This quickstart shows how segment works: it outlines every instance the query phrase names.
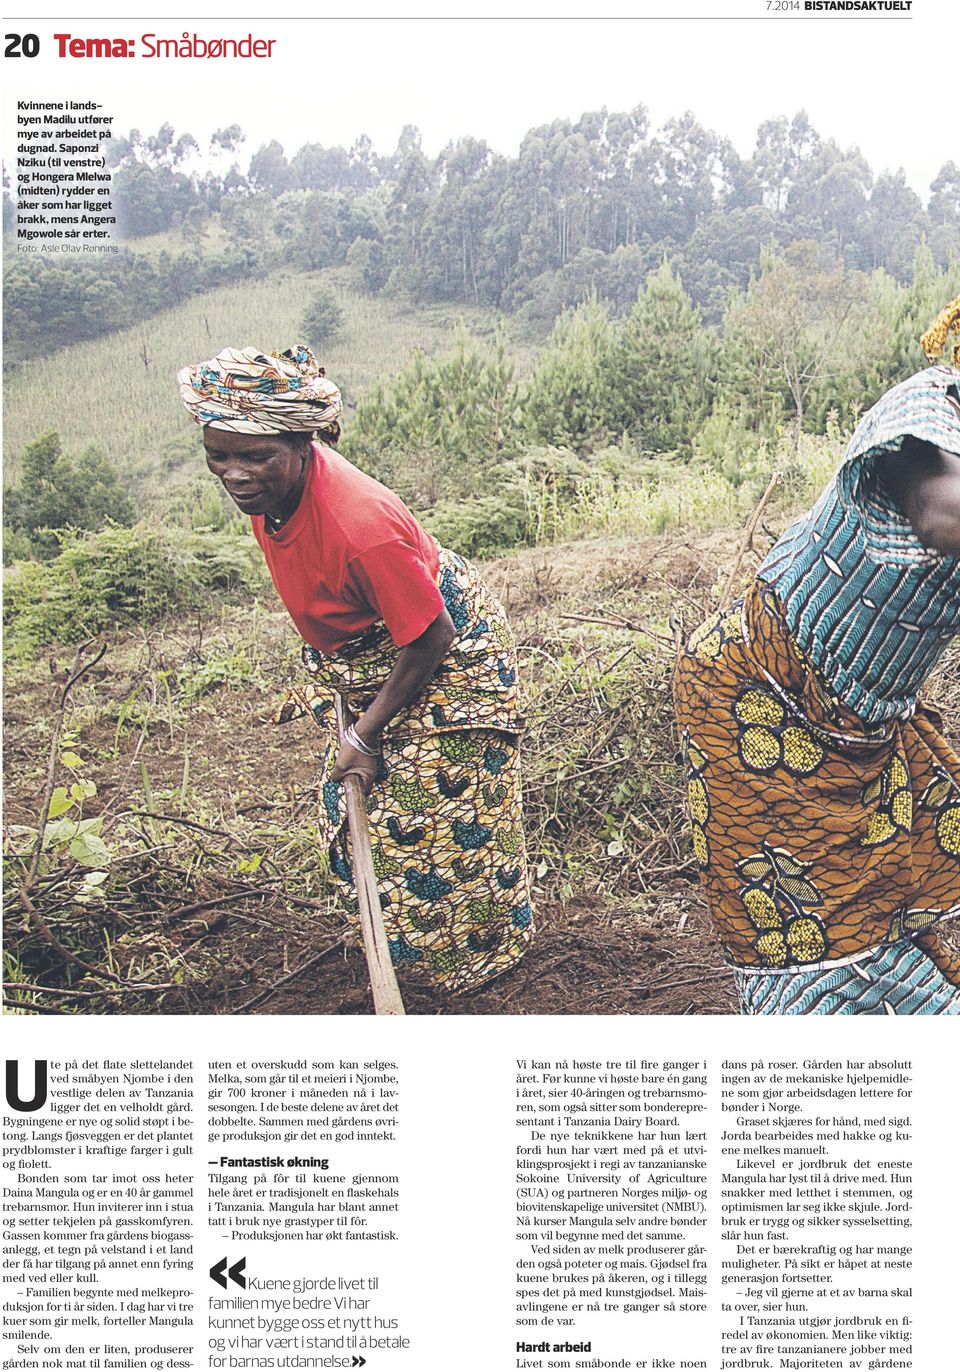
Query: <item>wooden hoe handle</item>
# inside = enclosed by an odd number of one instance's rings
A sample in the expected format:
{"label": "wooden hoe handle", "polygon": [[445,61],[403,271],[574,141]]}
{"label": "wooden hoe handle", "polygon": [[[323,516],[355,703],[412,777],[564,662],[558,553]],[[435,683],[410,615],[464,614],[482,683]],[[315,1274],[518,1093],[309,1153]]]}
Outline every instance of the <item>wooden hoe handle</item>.
{"label": "wooden hoe handle", "polygon": [[[405,1009],[390,955],[374,867],[366,802],[360,778],[349,773],[343,781],[352,851],[352,864],[359,909],[363,946],[369,972],[376,1015],[405,1015]],[[347,711],[342,697],[338,694],[335,701],[338,730],[342,742],[347,720]]]}

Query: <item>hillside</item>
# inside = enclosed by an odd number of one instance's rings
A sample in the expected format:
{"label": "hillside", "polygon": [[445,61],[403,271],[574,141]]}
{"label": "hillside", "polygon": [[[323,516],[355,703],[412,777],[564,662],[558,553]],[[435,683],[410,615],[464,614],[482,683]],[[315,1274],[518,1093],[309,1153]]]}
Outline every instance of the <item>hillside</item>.
{"label": "hillside", "polygon": [[[7,1005],[29,1013],[369,1012],[363,954],[330,897],[314,819],[314,746],[307,722],[276,729],[267,723],[286,685],[299,679],[298,641],[271,588],[254,542],[209,475],[173,383],[177,366],[233,342],[291,343],[317,283],[332,287],[345,308],[346,329],[321,358],[346,393],[347,455],[397,489],[445,544],[484,562],[516,628],[525,693],[524,800],[541,935],[521,966],[483,991],[452,1001],[405,971],[408,1007],[420,1013],[721,1013],[732,1009],[732,989],[709,930],[684,815],[669,686],[678,643],[714,606],[736,562],[740,531],[775,473],[781,478],[736,575],[745,581],[760,554],[837,468],[853,422],[871,396],[916,366],[916,338],[944,296],[946,277],[930,262],[914,288],[870,280],[876,310],[834,336],[810,300],[807,250],[769,260],[720,333],[707,329],[668,263],[651,273],[628,315],[613,317],[596,297],[561,319],[536,361],[516,319],[500,322],[492,309],[403,304],[398,298],[356,294],[349,269],[273,272],[254,284],[221,286],[130,329],[23,364],[7,381],[7,445],[28,460],[7,507],[6,638]],[[960,734],[960,685],[955,652],[933,686],[945,699],[950,735]],[[804,385],[768,362],[782,344],[803,367]],[[115,465],[120,484],[80,455],[93,444]],[[42,828],[37,880],[19,897]],[[842,271],[827,278],[838,291],[851,285]]]}
{"label": "hillside", "polygon": [[[16,482],[21,450],[45,431],[58,430],[65,449],[74,453],[92,445],[100,450],[135,488],[146,509],[152,506],[162,485],[165,490],[198,474],[200,444],[179,403],[174,376],[179,366],[207,357],[227,344],[285,347],[299,340],[306,301],[322,282],[332,288],[345,312],[345,328],[321,359],[343,392],[348,409],[374,380],[389,380],[407,364],[418,348],[430,357],[449,348],[455,328],[461,324],[471,338],[490,339],[498,323],[494,309],[453,305],[413,306],[406,302],[360,294],[349,287],[350,272],[335,269],[311,273],[273,272],[259,280],[219,287],[149,318],[144,324],[25,363],[5,380],[4,465],[6,482]],[[518,340],[511,340],[511,352],[520,370],[531,365],[531,351]],[[96,385],[85,384],[85,378],[99,378]]]}

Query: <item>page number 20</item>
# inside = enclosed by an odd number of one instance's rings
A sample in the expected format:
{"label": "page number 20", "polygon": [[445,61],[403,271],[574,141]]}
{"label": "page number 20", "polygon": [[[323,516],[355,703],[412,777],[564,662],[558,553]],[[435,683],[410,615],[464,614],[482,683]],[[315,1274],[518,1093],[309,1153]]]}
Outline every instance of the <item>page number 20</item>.
{"label": "page number 20", "polygon": [[36,57],[39,52],[39,37],[34,34],[5,34],[6,47],[3,54],[8,57]]}

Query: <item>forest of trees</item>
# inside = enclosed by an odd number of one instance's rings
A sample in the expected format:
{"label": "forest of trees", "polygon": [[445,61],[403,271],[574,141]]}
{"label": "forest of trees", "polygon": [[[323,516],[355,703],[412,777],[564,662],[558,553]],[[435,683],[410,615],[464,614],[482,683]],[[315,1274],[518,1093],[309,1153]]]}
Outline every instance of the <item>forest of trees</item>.
{"label": "forest of trees", "polygon": [[774,463],[787,473],[796,468],[804,434],[848,431],[879,394],[920,365],[916,339],[944,301],[960,292],[960,261],[941,270],[924,244],[917,248],[907,285],[880,269],[870,274],[846,268],[822,244],[800,239],[778,254],[766,249],[744,294],[732,294],[719,326],[708,325],[668,260],[646,278],[627,313],[619,317],[595,294],[560,314],[528,380],[518,383],[502,338],[484,352],[462,338],[448,354],[432,361],[419,354],[400,375],[363,393],[340,446],[352,460],[390,484],[465,551],[484,552],[541,536],[529,503],[546,493],[562,504],[597,482],[612,489],[647,480],[663,462],[675,469],[686,465],[735,489],[768,479]]}
{"label": "forest of trees", "polygon": [[[538,344],[533,373],[518,383],[504,333],[485,350],[462,335],[444,357],[415,356],[402,374],[361,394],[343,441],[346,455],[397,489],[434,529],[466,552],[480,553],[553,536],[544,512],[601,487],[643,486],[658,463],[691,464],[734,491],[764,479],[776,451],[781,466],[793,463],[805,434],[847,429],[883,389],[918,366],[917,336],[945,301],[960,292],[960,169],[948,162],[934,180],[925,206],[899,172],[874,175],[861,154],[820,136],[803,113],[762,123],[749,159],[687,114],[654,131],[642,106],[627,114],[595,113],[530,130],[512,160],[467,137],[430,159],[410,126],[385,158],[363,137],[347,150],[306,143],[289,159],[277,142],[258,149],[240,169],[243,132],[237,125],[216,132],[202,160],[195,139],[168,126],[146,139],[136,132],[111,144],[114,199],[128,240],[120,253],[89,265],[11,253],[4,283],[9,364],[144,320],[195,293],[280,268],[347,267],[361,292],[497,308]],[[62,529],[87,530],[130,522],[126,498],[97,452],[63,455],[55,435],[40,436],[24,455],[21,485],[7,492],[6,558],[56,558]],[[308,342],[324,347],[344,322],[336,293],[327,282],[305,293],[302,326]],[[207,492],[200,519],[221,526],[230,517]],[[67,519],[57,492],[90,488]],[[137,238],[162,232],[169,240],[138,251]]]}
{"label": "forest of trees", "polygon": [[[627,113],[596,112],[531,129],[513,159],[496,154],[482,140],[466,137],[429,157],[415,128],[405,128],[393,153],[380,157],[365,136],[346,149],[306,143],[290,158],[276,141],[257,149],[241,168],[243,131],[235,124],[210,140],[203,173],[184,171],[200,152],[195,139],[166,125],[151,137],[134,132],[112,144],[114,202],[127,245],[121,255],[68,271],[49,258],[11,259],[5,286],[5,330],[13,359],[31,356],[53,336],[65,344],[125,326],[193,292],[285,264],[308,270],[348,263],[366,290],[405,294],[416,300],[476,303],[521,313],[536,328],[547,329],[562,309],[597,295],[615,315],[628,315],[647,276],[667,257],[707,322],[720,322],[732,290],[744,292],[764,250],[783,250],[793,243],[813,240],[845,269],[866,272],[882,267],[899,283],[911,280],[916,245],[924,240],[936,265],[943,267],[960,255],[960,166],[947,161],[931,183],[925,205],[899,170],[874,173],[858,148],[846,149],[815,131],[804,112],[761,123],[752,155],[745,157],[688,113],[655,130],[643,105]],[[146,259],[135,250],[138,237],[175,229],[183,248]],[[213,258],[201,251],[214,220],[226,244]]]}

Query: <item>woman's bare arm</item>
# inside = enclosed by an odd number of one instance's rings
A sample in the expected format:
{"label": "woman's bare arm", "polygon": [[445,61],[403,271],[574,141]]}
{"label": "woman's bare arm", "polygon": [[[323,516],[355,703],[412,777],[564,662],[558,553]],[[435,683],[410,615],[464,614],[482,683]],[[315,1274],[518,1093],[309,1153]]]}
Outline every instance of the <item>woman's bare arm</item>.
{"label": "woman's bare arm", "polygon": [[456,631],[448,611],[444,608],[437,617],[418,638],[400,649],[394,666],[380,691],[357,724],[357,731],[365,742],[374,747],[383,730],[398,713],[411,703],[434,674],[453,642]]}
{"label": "woman's bare arm", "polygon": [[[356,725],[358,735],[367,746],[376,747],[383,730],[395,716],[411,703],[434,674],[453,642],[456,632],[448,610],[444,609],[419,637],[400,649],[394,666],[381,689]],[[344,742],[340,747],[335,764],[330,774],[332,780],[340,780],[349,772],[359,774],[368,794],[376,777],[377,759],[368,757]]]}
{"label": "woman's bare arm", "polygon": [[960,556],[960,456],[924,443],[908,442],[901,453],[887,455],[884,461],[884,475],[887,484],[910,523],[918,539],[925,547],[943,555]]}

